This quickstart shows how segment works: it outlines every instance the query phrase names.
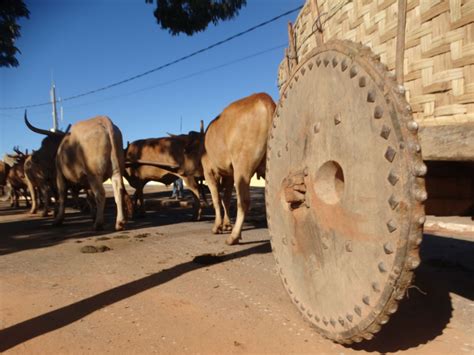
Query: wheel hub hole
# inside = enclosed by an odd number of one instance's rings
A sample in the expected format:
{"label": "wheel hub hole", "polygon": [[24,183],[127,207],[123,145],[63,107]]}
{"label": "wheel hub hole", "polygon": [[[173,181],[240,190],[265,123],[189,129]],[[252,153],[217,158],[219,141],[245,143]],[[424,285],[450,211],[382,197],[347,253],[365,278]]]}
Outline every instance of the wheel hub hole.
{"label": "wheel hub hole", "polygon": [[325,203],[333,205],[339,203],[344,192],[344,175],[342,167],[336,161],[326,161],[318,170],[315,177],[314,188],[316,194],[319,199]]}

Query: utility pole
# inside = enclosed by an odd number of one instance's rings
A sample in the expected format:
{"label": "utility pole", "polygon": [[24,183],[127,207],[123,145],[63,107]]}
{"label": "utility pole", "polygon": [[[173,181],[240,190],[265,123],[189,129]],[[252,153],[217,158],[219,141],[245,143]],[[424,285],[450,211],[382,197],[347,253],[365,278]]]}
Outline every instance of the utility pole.
{"label": "utility pole", "polygon": [[59,96],[58,102],[59,100],[60,106],[60,119],[62,125],[64,121],[64,112],[61,98]]}
{"label": "utility pole", "polygon": [[51,93],[50,91],[51,97],[52,107],[53,125],[52,131],[55,132],[58,130],[58,120],[57,116],[56,101],[55,86],[56,85],[52,84]]}

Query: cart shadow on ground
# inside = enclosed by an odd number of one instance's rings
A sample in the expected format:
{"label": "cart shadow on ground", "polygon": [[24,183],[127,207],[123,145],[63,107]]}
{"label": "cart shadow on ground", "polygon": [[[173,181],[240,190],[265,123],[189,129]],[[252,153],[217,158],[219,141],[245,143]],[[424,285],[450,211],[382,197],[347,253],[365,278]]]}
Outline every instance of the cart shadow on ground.
{"label": "cart shadow on ground", "polygon": [[387,353],[410,349],[427,343],[435,339],[442,334],[445,329],[449,327],[453,313],[451,293],[458,295],[469,300],[474,300],[474,243],[463,240],[425,235],[421,248],[421,257],[422,261],[415,273],[415,280],[412,287],[408,289],[405,299],[400,303],[398,311],[392,316],[390,320],[374,338],[373,340],[347,346],[355,350],[360,350]]}
{"label": "cart shadow on ground", "polygon": [[[26,250],[53,246],[68,240],[86,240],[91,237],[104,236],[117,233],[114,229],[114,223],[116,215],[116,209],[113,197],[107,197],[104,215],[104,228],[101,232],[92,229],[93,223],[90,213],[81,212],[77,210],[68,209],[62,226],[52,227],[52,216],[42,218],[37,216],[25,219],[29,210],[25,208],[13,209],[9,207],[4,203],[0,205],[0,217],[11,217],[15,215],[21,215],[22,219],[16,219],[0,223],[0,256]],[[145,195],[147,210],[146,215],[129,221],[126,227],[127,231],[139,231],[140,229],[188,222],[192,222],[193,208],[193,199],[191,193],[186,189],[184,197],[181,201],[169,199],[170,192],[166,191],[149,193]],[[266,228],[264,193],[264,188],[251,188],[252,206],[247,216],[243,230]],[[202,221],[209,223],[209,232],[214,219],[214,211],[211,205],[203,209]],[[231,217],[235,217],[235,195],[231,207]]]}
{"label": "cart shadow on ground", "polygon": [[0,330],[0,353],[24,342],[68,325],[96,311],[113,304],[165,283],[197,269],[209,267],[209,265],[246,257],[250,255],[271,253],[271,249],[269,241],[264,241],[257,245],[231,253],[224,255],[217,256],[208,254],[196,256],[192,260],[172,267],[153,274],[111,289],[74,303]]}

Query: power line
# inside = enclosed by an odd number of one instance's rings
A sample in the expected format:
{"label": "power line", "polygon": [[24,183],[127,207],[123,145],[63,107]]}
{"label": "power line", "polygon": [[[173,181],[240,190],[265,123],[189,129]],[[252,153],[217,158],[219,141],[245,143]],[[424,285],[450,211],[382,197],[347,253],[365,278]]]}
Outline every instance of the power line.
{"label": "power line", "polygon": [[219,65],[207,68],[179,77],[175,78],[142,88],[134,90],[133,91],[104,98],[99,100],[83,103],[77,104],[70,106],[66,106],[67,109],[90,105],[119,98],[136,94],[142,92],[161,87],[165,86],[187,79],[194,77],[226,67],[245,61],[282,48],[286,46],[286,44],[282,44],[257,52],[251,54]]}
{"label": "power line", "polygon": [[[302,5],[287,11],[279,15],[251,27],[243,31],[233,35],[215,43],[196,51],[149,70],[133,76],[107,85],[102,87],[64,98],[61,101],[68,101],[107,90],[112,88],[146,76],[186,60],[235,39],[256,30],[277,20],[300,10],[303,6]],[[13,110],[24,109],[43,106],[52,104],[49,102],[19,106],[0,107],[0,110]]]}

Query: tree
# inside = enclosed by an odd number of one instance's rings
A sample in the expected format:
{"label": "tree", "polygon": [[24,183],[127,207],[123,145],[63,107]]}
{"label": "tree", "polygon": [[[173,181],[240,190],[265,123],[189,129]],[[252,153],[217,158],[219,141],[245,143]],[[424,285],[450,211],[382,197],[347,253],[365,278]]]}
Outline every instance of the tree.
{"label": "tree", "polygon": [[[172,35],[176,35],[182,33],[189,35],[205,30],[210,22],[216,24],[222,20],[227,20],[231,19],[237,15],[242,6],[246,5],[247,0],[156,0],[157,7],[154,13],[158,23],[163,29],[167,29]],[[145,0],[150,4],[154,0]]]}
{"label": "tree", "polygon": [[17,53],[21,53],[19,49],[15,45],[15,40],[21,36],[20,33],[21,26],[17,22],[21,17],[29,18],[29,11],[23,1],[24,0],[0,0],[0,67],[15,67],[19,64],[16,58]]}

